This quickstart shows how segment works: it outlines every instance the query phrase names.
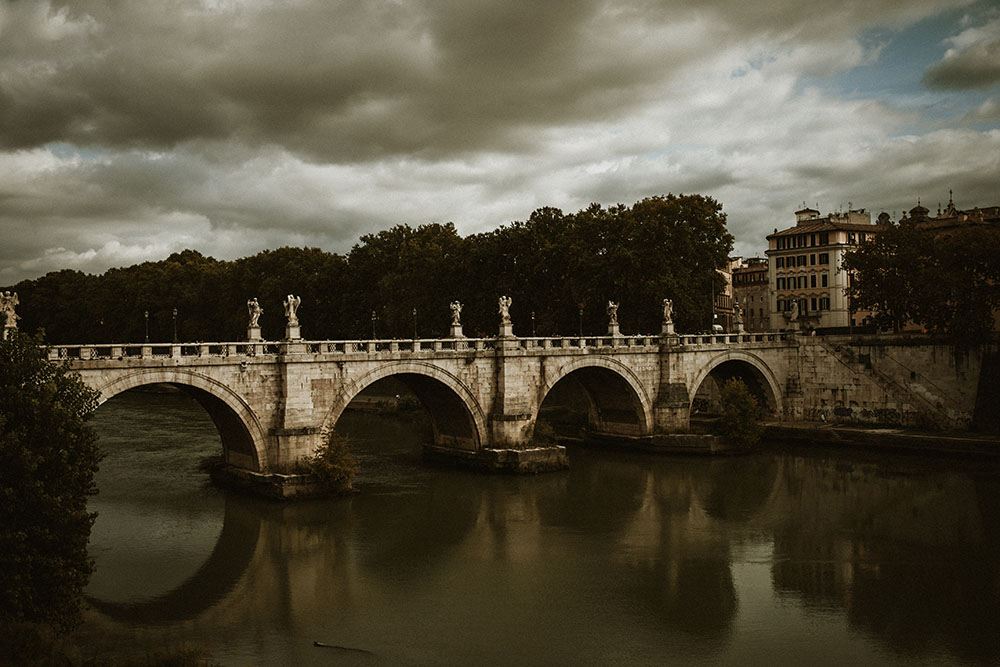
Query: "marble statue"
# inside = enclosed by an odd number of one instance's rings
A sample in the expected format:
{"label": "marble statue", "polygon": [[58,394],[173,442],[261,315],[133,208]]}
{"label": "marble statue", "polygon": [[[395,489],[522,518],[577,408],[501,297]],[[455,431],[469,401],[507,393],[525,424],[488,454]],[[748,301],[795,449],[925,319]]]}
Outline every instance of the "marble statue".
{"label": "marble statue", "polygon": [[738,301],[734,301],[734,323],[738,326],[742,326],[744,322],[743,319],[743,310]]}
{"label": "marble statue", "polygon": [[451,317],[451,326],[457,326],[461,324],[460,320],[460,316],[463,306],[463,304],[457,300],[450,303]]}
{"label": "marble statue", "polygon": [[607,306],[607,311],[609,319],[609,325],[618,325],[618,320],[617,315],[619,304],[609,300]]}
{"label": "marble statue", "polygon": [[297,325],[298,321],[296,312],[301,302],[301,298],[293,295],[289,294],[284,302],[284,311],[290,325]]}
{"label": "marble statue", "polygon": [[21,318],[15,312],[15,308],[19,303],[18,294],[8,291],[0,295],[0,311],[5,317],[5,322],[4,327],[8,329],[17,328],[17,320]]}
{"label": "marble statue", "polygon": [[501,296],[498,300],[499,311],[498,311],[501,316],[501,324],[507,325],[511,324],[511,320],[509,312],[509,309],[512,303],[512,299],[507,296]]}
{"label": "marble statue", "polygon": [[673,309],[672,300],[668,298],[664,298],[662,303],[663,311],[663,324],[672,324],[672,319]]}
{"label": "marble statue", "polygon": [[793,300],[790,307],[788,319],[793,322],[798,320],[799,316],[799,305],[797,300]]}
{"label": "marble statue", "polygon": [[263,312],[263,310],[260,306],[256,297],[252,298],[254,299],[248,300],[247,305],[250,318],[248,326],[252,328],[259,326],[259,318]]}

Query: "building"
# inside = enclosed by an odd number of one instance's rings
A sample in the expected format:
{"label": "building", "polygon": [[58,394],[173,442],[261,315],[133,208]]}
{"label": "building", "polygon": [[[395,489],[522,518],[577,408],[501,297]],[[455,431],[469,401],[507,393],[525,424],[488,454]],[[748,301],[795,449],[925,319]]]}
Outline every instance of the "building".
{"label": "building", "polygon": [[742,311],[744,330],[748,332],[762,332],[770,330],[770,313],[768,259],[756,257],[746,259],[733,269],[732,280],[735,301],[739,303]]}
{"label": "building", "polygon": [[849,207],[847,212],[832,213],[821,218],[818,210],[806,208],[796,212],[796,225],[767,236],[770,330],[793,328],[796,321],[799,329],[829,329],[859,326],[868,312],[853,312],[846,291],[851,275],[839,270],[843,256],[880,229],[871,222],[871,215],[863,209],[854,210]]}

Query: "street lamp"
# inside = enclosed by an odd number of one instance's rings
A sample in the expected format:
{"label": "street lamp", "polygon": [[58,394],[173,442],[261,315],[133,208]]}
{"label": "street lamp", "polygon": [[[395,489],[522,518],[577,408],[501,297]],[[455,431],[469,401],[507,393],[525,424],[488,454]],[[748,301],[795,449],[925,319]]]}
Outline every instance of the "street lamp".
{"label": "street lamp", "polygon": [[416,340],[417,338],[417,310],[415,307],[412,309],[413,323],[413,339]]}
{"label": "street lamp", "polygon": [[531,313],[532,333],[532,337],[536,337],[535,320],[535,311],[532,311]]}
{"label": "street lamp", "polygon": [[376,338],[376,323],[377,315],[375,310],[371,311],[372,333],[372,339],[375,340]]}
{"label": "street lamp", "polygon": [[582,304],[579,308],[579,335],[582,339],[583,335],[583,314],[584,310]]}
{"label": "street lamp", "polygon": [[145,342],[149,344],[149,314],[148,310],[144,311],[145,329]]}
{"label": "street lamp", "polygon": [[175,307],[172,312],[173,318],[173,342],[176,343],[178,342],[177,329],[177,317],[178,311]]}

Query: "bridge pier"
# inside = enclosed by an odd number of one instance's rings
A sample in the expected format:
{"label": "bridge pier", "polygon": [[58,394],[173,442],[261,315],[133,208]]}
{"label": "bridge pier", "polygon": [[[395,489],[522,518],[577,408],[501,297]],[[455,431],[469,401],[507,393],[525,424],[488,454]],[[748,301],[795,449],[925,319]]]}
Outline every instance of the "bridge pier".
{"label": "bridge pier", "polygon": [[668,382],[661,385],[659,395],[654,405],[655,430],[659,433],[675,433],[688,431],[690,425],[691,405],[687,385],[681,382]]}

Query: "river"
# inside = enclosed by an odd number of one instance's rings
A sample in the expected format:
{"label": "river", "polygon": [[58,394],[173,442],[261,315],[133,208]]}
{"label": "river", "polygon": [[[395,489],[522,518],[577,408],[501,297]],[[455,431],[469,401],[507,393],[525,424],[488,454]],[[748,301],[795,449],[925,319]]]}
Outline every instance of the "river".
{"label": "river", "polygon": [[[572,448],[570,471],[523,477],[484,475],[426,465],[420,459],[420,431],[403,419],[348,412],[339,424],[362,463],[354,497],[290,504],[268,502],[214,488],[197,465],[222,447],[207,414],[185,395],[127,392],[103,405],[93,419],[106,452],[90,507],[99,513],[89,545],[97,568],[87,592],[90,608],[81,634],[110,651],[140,656],[182,647],[205,649],[222,665],[1000,665],[1000,474],[996,465],[869,453],[764,449],[756,455],[726,458],[666,457]],[[314,640],[352,650],[316,647]]]}

